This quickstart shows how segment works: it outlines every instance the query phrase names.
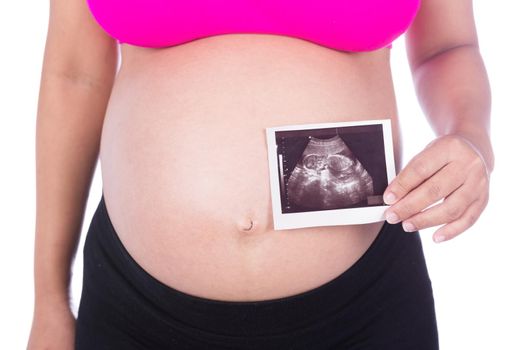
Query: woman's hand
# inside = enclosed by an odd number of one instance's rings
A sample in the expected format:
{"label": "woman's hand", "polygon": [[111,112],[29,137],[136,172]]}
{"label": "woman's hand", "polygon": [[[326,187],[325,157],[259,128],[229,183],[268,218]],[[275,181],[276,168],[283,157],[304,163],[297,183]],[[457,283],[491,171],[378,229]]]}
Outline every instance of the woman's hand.
{"label": "woman's hand", "polygon": [[61,350],[73,350],[75,346],[74,342],[75,336],[75,327],[76,321],[72,312],[68,305],[63,302],[58,304],[50,304],[36,308],[34,313],[32,326],[27,347],[27,350],[42,350],[46,349]]}
{"label": "woman's hand", "polygon": [[[455,135],[448,135],[439,138],[430,143],[423,151],[414,157],[385,190],[384,197],[385,203],[393,205],[385,212],[388,223],[397,223],[402,221],[404,230],[409,232],[445,224],[434,233],[433,238],[435,242],[439,242],[451,239],[458,235],[474,224],[487,204],[489,195],[489,182],[490,176],[485,162],[479,151],[468,141],[463,137]],[[438,205],[432,205],[440,201]]]}

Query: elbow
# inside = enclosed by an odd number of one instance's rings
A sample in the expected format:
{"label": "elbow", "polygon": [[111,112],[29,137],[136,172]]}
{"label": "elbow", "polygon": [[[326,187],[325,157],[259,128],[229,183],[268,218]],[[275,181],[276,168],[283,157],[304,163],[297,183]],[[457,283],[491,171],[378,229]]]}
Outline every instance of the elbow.
{"label": "elbow", "polygon": [[454,44],[444,45],[429,51],[416,57],[409,58],[409,63],[412,73],[415,75],[420,68],[425,66],[429,63],[434,61],[439,60],[444,57],[457,54],[459,52],[469,51],[470,52],[474,52],[480,56],[479,45],[477,41],[472,42],[456,43]]}

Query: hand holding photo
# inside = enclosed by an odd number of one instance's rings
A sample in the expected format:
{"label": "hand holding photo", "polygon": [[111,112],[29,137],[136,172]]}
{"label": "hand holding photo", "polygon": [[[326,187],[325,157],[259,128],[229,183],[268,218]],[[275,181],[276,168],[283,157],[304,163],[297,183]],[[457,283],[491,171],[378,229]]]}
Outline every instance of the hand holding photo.
{"label": "hand holding photo", "polygon": [[333,225],[363,224],[384,220],[384,213],[388,206],[383,202],[382,193],[395,176],[392,136],[390,119],[369,121],[292,125],[266,128],[274,230]]}

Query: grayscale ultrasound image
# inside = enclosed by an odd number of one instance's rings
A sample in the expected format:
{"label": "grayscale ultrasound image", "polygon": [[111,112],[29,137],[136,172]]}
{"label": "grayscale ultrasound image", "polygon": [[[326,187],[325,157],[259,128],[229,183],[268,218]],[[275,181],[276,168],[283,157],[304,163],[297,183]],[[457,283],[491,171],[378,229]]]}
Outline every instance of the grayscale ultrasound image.
{"label": "grayscale ultrasound image", "polygon": [[278,152],[281,156],[282,162],[279,167],[281,174],[281,195],[283,212],[293,212],[350,208],[370,205],[368,199],[376,195],[380,195],[386,187],[386,171],[382,131],[382,127],[378,125],[371,126],[341,127],[335,128],[276,132]]}
{"label": "grayscale ultrasound image", "polygon": [[328,139],[310,138],[301,158],[290,175],[287,185],[287,192],[289,200],[297,205],[312,208],[327,209],[340,208],[355,204],[365,200],[369,196],[373,195],[373,181],[371,177],[340,137],[337,135]]}

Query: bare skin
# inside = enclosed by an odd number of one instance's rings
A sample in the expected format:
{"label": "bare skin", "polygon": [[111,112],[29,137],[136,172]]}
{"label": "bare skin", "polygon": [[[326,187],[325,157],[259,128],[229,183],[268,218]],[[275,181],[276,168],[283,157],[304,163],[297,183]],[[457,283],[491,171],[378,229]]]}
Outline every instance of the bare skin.
{"label": "bare skin", "polygon": [[389,50],[353,55],[323,48],[305,41],[281,36],[236,34],[212,37],[160,51],[123,45],[122,66],[115,82],[105,118],[100,151],[101,169],[108,212],[116,230],[129,252],[145,270],[169,286],[193,295],[220,300],[261,300],[282,297],[306,291],[329,281],[353,264],[371,244],[383,223],[357,226],[336,226],[275,231],[272,224],[267,152],[264,127],[277,125],[389,118],[398,126],[389,64]]}
{"label": "bare skin", "polygon": [[[267,35],[236,34],[216,36],[169,48],[151,49],[122,45],[122,65],[117,75],[117,48],[115,40],[107,36],[94,21],[83,1],[51,0],[50,24],[43,67],[37,129],[37,218],[35,252],[35,310],[28,349],[73,349],[74,319],[69,308],[69,277],[94,167],[100,155],[105,196],[111,220],[128,251],[150,274],[172,287],[190,294],[221,300],[262,300],[300,293],[327,282],[354,264],[375,238],[382,223],[276,231],[272,227],[264,127],[276,125],[389,118],[393,120],[396,161],[400,170],[401,141],[389,62],[389,49],[363,53],[343,53],[295,38]],[[438,139],[405,167],[384,195],[391,202],[390,192],[396,196],[388,212],[390,221],[403,221],[407,229],[447,224],[437,232],[449,239],[464,231],[478,218],[488,199],[488,178],[494,163],[489,138],[490,93],[482,60],[479,54],[470,0],[423,0],[421,10],[407,35],[407,48],[419,98]],[[445,197],[442,205],[422,213],[427,206]],[[442,176],[449,166],[451,176]]]}

